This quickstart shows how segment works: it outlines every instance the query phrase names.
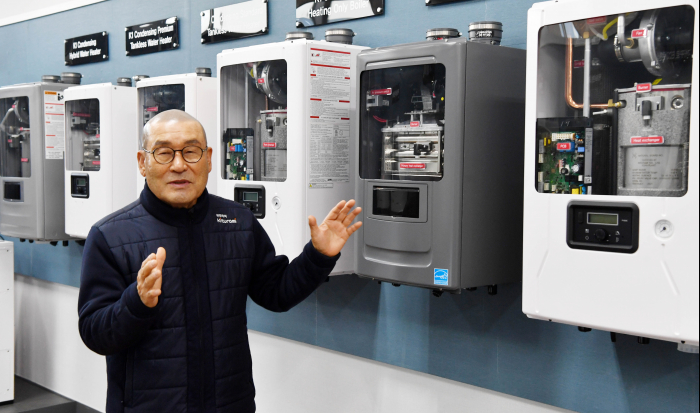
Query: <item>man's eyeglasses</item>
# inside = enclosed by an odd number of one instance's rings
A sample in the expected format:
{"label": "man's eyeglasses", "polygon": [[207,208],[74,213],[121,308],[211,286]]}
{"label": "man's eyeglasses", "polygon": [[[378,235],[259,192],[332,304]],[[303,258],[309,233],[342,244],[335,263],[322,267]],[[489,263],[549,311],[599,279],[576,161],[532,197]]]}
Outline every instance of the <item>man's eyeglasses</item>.
{"label": "man's eyeglasses", "polygon": [[141,149],[145,152],[152,154],[156,162],[160,164],[168,164],[174,160],[176,152],[180,152],[184,161],[188,163],[197,163],[202,157],[205,151],[208,147],[202,148],[195,146],[187,146],[180,150],[176,150],[166,147],[160,147],[150,151],[144,148]]}

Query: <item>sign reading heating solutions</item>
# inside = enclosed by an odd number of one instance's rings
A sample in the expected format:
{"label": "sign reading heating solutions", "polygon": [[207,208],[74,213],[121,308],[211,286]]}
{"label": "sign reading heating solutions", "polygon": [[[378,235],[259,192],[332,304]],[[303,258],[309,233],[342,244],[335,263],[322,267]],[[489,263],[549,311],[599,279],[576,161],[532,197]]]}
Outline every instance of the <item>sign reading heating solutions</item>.
{"label": "sign reading heating solutions", "polygon": [[201,43],[211,43],[260,35],[268,33],[268,17],[267,0],[251,0],[243,2],[200,12],[201,20]]}
{"label": "sign reading heating solutions", "polygon": [[106,31],[67,39],[64,40],[65,48],[65,65],[70,66],[105,61],[109,59],[108,50],[108,35]]}
{"label": "sign reading heating solutions", "polygon": [[179,47],[179,33],[178,24],[179,22],[177,17],[172,17],[167,19],[155,21],[148,23],[131,26],[125,28],[126,52],[126,56],[133,56],[175,49]]}
{"label": "sign reading heating solutions", "polygon": [[349,20],[375,16],[384,14],[384,0],[296,0],[296,27],[309,27]]}

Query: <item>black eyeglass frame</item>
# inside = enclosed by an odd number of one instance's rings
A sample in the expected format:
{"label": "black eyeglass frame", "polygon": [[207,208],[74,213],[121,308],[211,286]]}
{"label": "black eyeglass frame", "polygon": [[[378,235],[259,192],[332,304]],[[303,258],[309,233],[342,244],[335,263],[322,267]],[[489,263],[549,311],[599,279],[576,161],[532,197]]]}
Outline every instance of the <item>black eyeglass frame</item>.
{"label": "black eyeglass frame", "polygon": [[[183,160],[184,161],[191,164],[198,163],[202,159],[203,155],[209,147],[205,145],[205,148],[201,148],[197,146],[191,145],[187,146],[180,150],[176,150],[168,147],[160,147],[156,148],[151,151],[147,150],[148,149],[142,147],[141,150],[147,153],[152,154],[155,161],[156,162],[162,165],[168,164],[174,161],[177,152],[180,152]],[[170,149],[173,153],[171,160],[165,163],[158,161],[155,155],[155,151],[159,149]],[[196,148],[201,150],[200,157],[195,161],[190,161],[186,160],[184,156],[184,151],[188,148]]]}

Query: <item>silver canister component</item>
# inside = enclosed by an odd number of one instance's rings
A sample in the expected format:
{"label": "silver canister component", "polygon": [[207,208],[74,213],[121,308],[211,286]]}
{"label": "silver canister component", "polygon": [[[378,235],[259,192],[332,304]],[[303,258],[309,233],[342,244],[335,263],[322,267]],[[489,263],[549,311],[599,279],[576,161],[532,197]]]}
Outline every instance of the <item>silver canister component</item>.
{"label": "silver canister component", "polygon": [[80,73],[70,72],[64,72],[62,73],[61,74],[61,82],[67,84],[80,84],[81,82],[82,75]]}
{"label": "silver canister component", "polygon": [[502,23],[494,21],[481,21],[479,22],[474,22],[469,25],[469,41],[495,45],[500,45],[502,37],[503,28]]}
{"label": "silver canister component", "polygon": [[451,28],[435,28],[427,31],[426,36],[426,40],[440,40],[460,37],[461,33],[457,29]]}
{"label": "silver canister component", "polygon": [[60,76],[54,75],[43,75],[41,80],[45,83],[59,83],[61,79]]}
{"label": "silver canister component", "polygon": [[119,77],[117,80],[117,85],[120,86],[131,87],[132,85],[132,79],[128,77]]}
{"label": "silver canister component", "polygon": [[131,77],[134,83],[135,86],[136,84],[136,83],[144,79],[150,78],[150,76],[146,75],[136,75]]}
{"label": "silver canister component", "polygon": [[314,37],[312,33],[308,32],[295,31],[293,32],[287,32],[285,40],[288,41],[299,40],[303,39],[310,40],[314,40]]}
{"label": "silver canister component", "polygon": [[325,38],[327,42],[331,42],[345,44],[353,44],[353,37],[356,35],[353,30],[350,29],[340,28],[326,30]]}
{"label": "silver canister component", "polygon": [[195,70],[196,75],[198,76],[207,77],[211,77],[212,71],[210,68],[204,67],[197,67]]}

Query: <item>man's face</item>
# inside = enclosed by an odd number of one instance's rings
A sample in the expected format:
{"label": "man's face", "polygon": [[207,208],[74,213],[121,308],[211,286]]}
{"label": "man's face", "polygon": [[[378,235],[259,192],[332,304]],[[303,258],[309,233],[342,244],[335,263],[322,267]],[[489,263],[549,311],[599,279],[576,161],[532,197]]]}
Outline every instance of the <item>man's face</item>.
{"label": "man's face", "polygon": [[[161,164],[155,161],[153,155],[140,150],[137,155],[140,173],[146,178],[149,188],[159,199],[176,208],[191,208],[205,189],[208,179],[208,175],[212,168],[212,148],[207,148],[202,158],[196,163],[185,162],[181,152],[176,152],[174,160],[167,164]],[[196,122],[171,120],[158,122],[150,126],[150,134],[144,145],[150,151],[164,147],[180,150],[187,146],[196,146],[203,149],[206,147],[206,140],[200,125]]]}

